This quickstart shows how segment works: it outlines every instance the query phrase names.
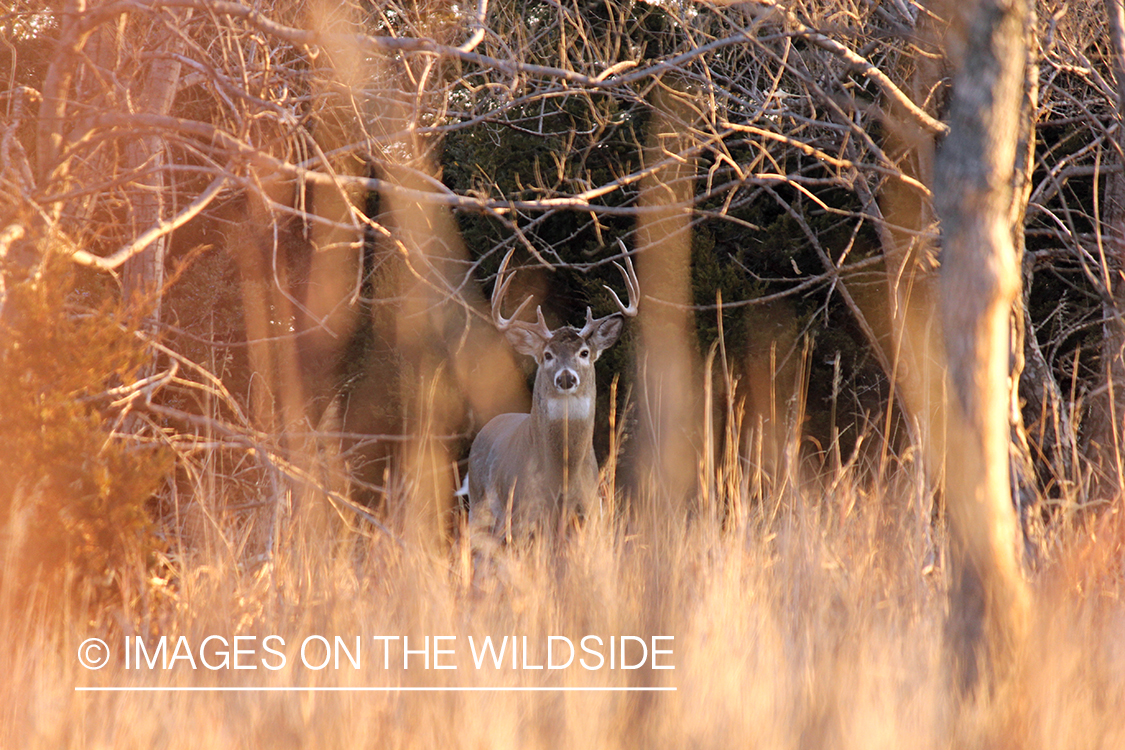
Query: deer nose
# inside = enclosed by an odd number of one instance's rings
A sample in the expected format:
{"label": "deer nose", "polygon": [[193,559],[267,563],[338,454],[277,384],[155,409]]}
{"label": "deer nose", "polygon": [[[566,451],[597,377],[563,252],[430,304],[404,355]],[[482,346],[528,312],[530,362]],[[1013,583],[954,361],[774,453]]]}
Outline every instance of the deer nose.
{"label": "deer nose", "polygon": [[555,384],[558,389],[562,391],[569,391],[575,389],[578,384],[578,377],[576,373],[568,369],[564,369],[557,374],[555,378]]}

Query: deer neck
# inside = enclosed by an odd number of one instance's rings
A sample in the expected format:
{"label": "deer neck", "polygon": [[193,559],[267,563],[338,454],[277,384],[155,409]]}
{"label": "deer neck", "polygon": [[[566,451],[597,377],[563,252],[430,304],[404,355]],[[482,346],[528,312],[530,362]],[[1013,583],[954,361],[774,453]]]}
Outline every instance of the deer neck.
{"label": "deer neck", "polygon": [[564,397],[548,396],[539,392],[535,393],[531,415],[534,438],[546,464],[560,469],[565,466],[573,468],[583,465],[592,451],[595,399],[593,389]]}

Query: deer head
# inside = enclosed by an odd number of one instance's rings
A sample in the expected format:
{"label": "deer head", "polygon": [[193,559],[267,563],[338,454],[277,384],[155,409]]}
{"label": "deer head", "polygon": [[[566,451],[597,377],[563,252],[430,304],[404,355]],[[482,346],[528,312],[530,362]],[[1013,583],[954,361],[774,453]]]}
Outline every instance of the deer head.
{"label": "deer head", "polygon": [[630,257],[626,255],[623,264],[614,263],[625,279],[629,303],[622,303],[616,292],[606,286],[620,311],[597,319],[593,318],[592,309],[587,307],[585,325],[580,329],[570,326],[562,326],[553,330],[547,327],[540,306],[536,310],[536,323],[528,323],[515,319],[531,303],[531,297],[525,298],[510,317],[505,318],[502,309],[504,300],[515,274],[506,270],[513,251],[509,251],[501,265],[492,297],[492,318],[496,327],[518,352],[533,357],[538,365],[535,387],[536,404],[542,403],[549,409],[560,399],[593,395],[594,364],[603,352],[615,343],[620,335],[626,318],[636,316],[639,297],[639,284]]}

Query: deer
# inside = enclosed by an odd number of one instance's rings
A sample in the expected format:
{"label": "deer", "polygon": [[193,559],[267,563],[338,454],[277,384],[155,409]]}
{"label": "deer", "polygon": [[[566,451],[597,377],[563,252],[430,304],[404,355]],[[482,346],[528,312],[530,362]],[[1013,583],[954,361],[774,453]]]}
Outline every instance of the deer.
{"label": "deer", "polygon": [[530,413],[506,413],[492,418],[480,431],[471,445],[468,465],[469,527],[485,531],[497,543],[562,532],[571,517],[580,512],[597,495],[598,469],[593,446],[596,393],[595,364],[601,354],[618,340],[626,319],[637,315],[640,287],[629,254],[624,254],[624,265],[614,262],[624,279],[629,303],[624,305],[614,290],[605,285],[620,311],[595,320],[589,306],[583,328],[566,325],[550,330],[538,305],[535,324],[516,319],[533,299],[529,295],[507,319],[503,314],[504,299],[516,274],[506,272],[512,249],[501,262],[491,298],[492,323],[518,353],[534,358],[537,366]]}

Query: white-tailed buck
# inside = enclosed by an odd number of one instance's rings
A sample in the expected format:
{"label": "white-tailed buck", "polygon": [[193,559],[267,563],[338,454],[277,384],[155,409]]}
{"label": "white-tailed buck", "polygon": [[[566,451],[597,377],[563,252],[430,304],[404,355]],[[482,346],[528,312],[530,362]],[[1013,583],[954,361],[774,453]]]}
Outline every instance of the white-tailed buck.
{"label": "white-tailed buck", "polygon": [[561,529],[572,513],[576,512],[596,495],[598,471],[593,446],[596,389],[594,363],[619,338],[625,318],[636,316],[640,285],[628,255],[623,266],[615,263],[625,280],[629,305],[623,304],[615,292],[609,290],[621,311],[595,320],[588,306],[584,327],[563,326],[551,331],[538,307],[536,324],[515,320],[532,300],[526,297],[509,319],[502,316],[503,301],[515,275],[506,271],[512,252],[507,253],[498,273],[491,301],[493,323],[518,352],[533,357],[538,365],[534,386],[531,412],[502,414],[489,421],[473,441],[469,458],[468,481],[471,526],[478,531],[488,530],[494,539],[526,538],[541,532]]}

